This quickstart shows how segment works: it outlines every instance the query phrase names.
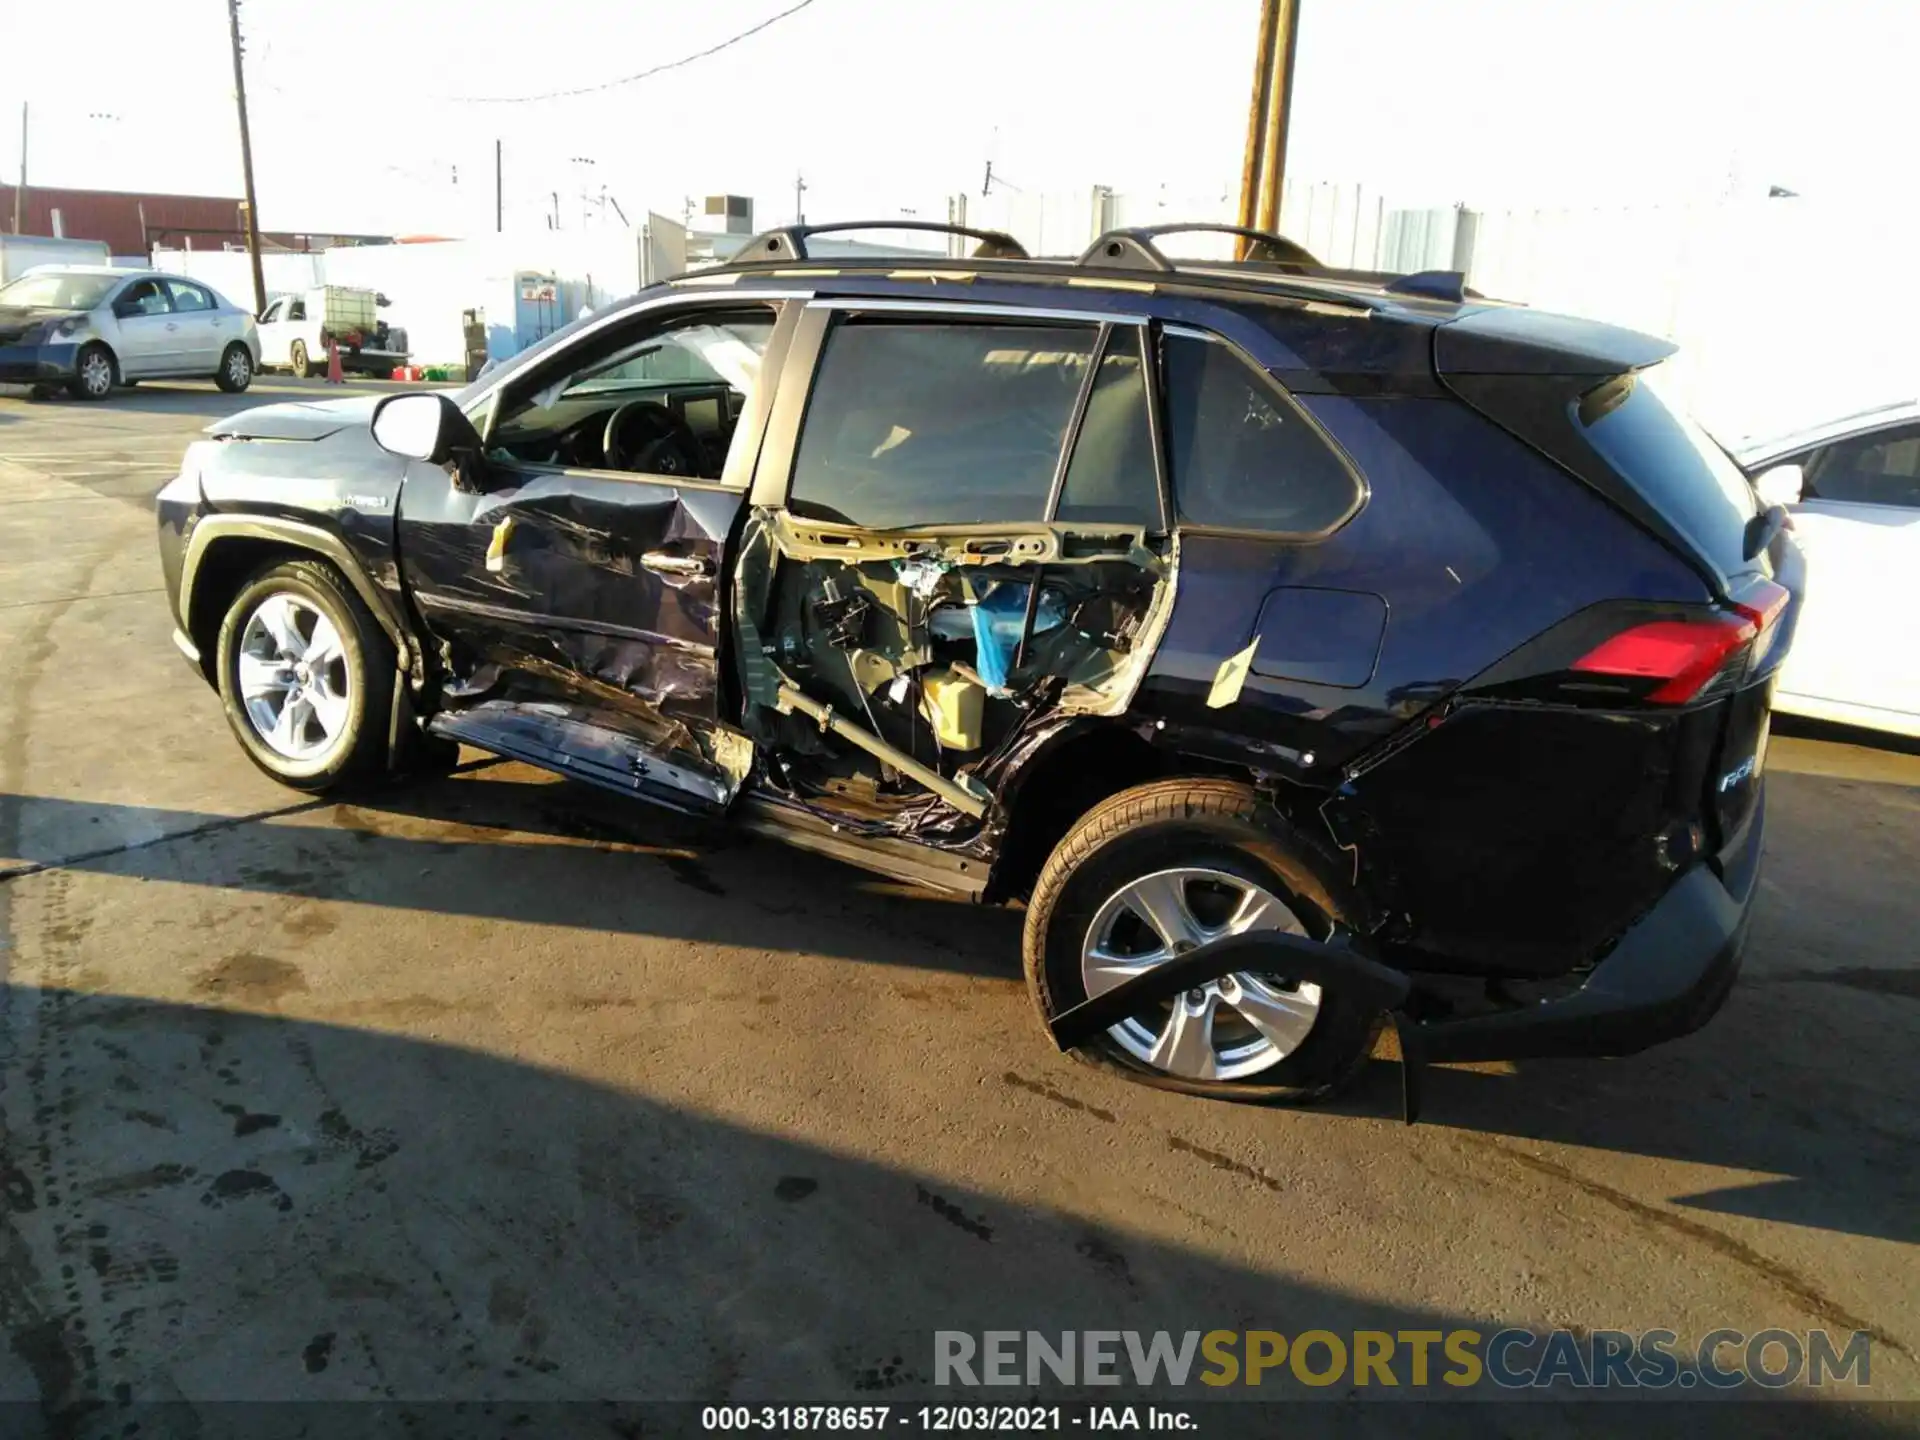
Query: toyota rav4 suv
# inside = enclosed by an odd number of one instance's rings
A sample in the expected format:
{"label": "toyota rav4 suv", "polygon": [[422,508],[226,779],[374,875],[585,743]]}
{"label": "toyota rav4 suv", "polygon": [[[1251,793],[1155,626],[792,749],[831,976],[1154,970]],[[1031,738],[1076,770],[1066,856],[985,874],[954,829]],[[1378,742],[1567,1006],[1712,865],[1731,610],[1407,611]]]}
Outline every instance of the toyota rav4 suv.
{"label": "toyota rav4 suv", "polygon": [[462,743],[680,811],[711,815],[893,877],[983,900],[1025,902],[1025,976],[1053,1043],[1156,1085],[1242,1100],[1322,1096],[1359,1067],[1383,1022],[1397,1027],[1411,1119],[1422,1061],[1631,1052],[1703,1024],[1731,986],[1756,885],[1770,683],[1789,642],[1801,582],[1798,554],[1732,463],[1660,397],[1665,341],[1480,299],[1454,274],[1332,271],[1283,237],[1239,230],[1234,262],[1168,259],[1170,227],[1110,232],[1079,259],[1031,259],[1008,236],[971,230],[972,258],[840,261],[808,254],[813,226],[756,236],[735,264],[661,284],[565,328],[460,392],[265,406],[213,425],[158,500],[162,558],[181,649],[217,691],[244,753],[285,784],[314,791],[440,764]]}

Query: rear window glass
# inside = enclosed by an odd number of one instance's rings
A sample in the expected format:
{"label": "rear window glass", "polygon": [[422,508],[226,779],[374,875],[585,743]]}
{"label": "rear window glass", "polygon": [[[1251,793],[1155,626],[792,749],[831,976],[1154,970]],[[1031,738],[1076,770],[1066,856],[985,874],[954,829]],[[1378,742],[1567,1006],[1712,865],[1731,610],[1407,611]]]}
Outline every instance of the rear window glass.
{"label": "rear window glass", "polygon": [[796,516],[880,529],[949,524],[1041,521],[1062,446],[1098,332],[1093,326],[853,321],[838,325],[828,338],[803,424],[789,502]]}
{"label": "rear window glass", "polygon": [[1657,368],[1613,379],[1589,392],[1573,407],[1590,443],[1678,532],[1724,573],[1735,573],[1752,564],[1745,556],[1746,531],[1758,505],[1749,483],[1726,453],[1661,394],[1661,378]]}
{"label": "rear window glass", "polygon": [[1359,493],[1354,475],[1307,420],[1266,376],[1222,342],[1170,333],[1165,340],[1167,411],[1174,487],[1180,519],[1191,525],[1284,534],[1313,534],[1335,526],[1353,509]]}

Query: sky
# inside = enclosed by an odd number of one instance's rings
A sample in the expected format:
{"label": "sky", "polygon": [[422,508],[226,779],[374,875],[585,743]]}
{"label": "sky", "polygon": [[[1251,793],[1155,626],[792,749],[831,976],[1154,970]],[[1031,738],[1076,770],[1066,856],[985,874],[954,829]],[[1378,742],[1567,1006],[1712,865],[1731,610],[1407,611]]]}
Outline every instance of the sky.
{"label": "sky", "polygon": [[[934,6],[911,0],[815,0],[735,45],[678,69],[583,96],[518,103],[482,102],[600,84],[708,48],[796,3],[792,0],[696,5],[649,0],[543,0],[537,7],[448,0],[243,0],[249,94],[262,225],[271,229],[459,234],[493,228],[495,142],[500,142],[507,226],[594,223],[603,190],[633,220],[649,207],[678,218],[685,199],[724,191],[752,195],[762,226],[791,218],[799,175],[809,218],[944,216],[947,195],[979,191],[989,158],[1000,181],[1030,190],[1115,189],[1220,195],[1238,188],[1258,0],[979,0]],[[1362,182],[1394,204],[1598,205],[1708,198],[1778,183],[1813,197],[1869,195],[1910,163],[1920,131],[1910,87],[1920,68],[1920,0],[1302,0],[1288,173],[1296,179]],[[239,194],[240,168],[225,0],[90,0],[81,10],[22,4],[0,26],[0,179],[18,175],[20,105],[31,105],[29,180],[44,185]]]}

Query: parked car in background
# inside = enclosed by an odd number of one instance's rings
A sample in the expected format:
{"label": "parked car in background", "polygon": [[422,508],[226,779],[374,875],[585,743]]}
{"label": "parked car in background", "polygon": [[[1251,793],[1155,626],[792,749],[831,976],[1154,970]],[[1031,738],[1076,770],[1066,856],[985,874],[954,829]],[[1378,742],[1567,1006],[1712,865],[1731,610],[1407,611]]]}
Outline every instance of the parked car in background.
{"label": "parked car in background", "polygon": [[289,369],[298,378],[326,370],[329,344],[336,342],[343,371],[384,377],[409,360],[404,331],[393,330],[376,312],[387,302],[372,289],[328,285],[280,297],[271,302],[258,320],[262,366]]}
{"label": "parked car in background", "polygon": [[1920,736],[1920,610],[1913,605],[1909,581],[1920,572],[1920,400],[1909,400],[1854,414],[1786,435],[1741,444],[1734,453],[1764,503],[1785,505],[1808,568],[1810,587],[1793,646],[1781,673],[1774,703],[1779,711],[1909,736]]}
{"label": "parked car in background", "polygon": [[652,287],[561,329],[462,391],[269,406],[216,422],[156,499],[176,645],[218,694],[239,748],[268,775],[310,792],[443,763],[459,741],[646,802],[719,818],[899,879],[982,900],[1023,900],[1029,993],[1053,1042],[1151,1084],[1235,1099],[1311,1098],[1355,1074],[1390,1015],[1412,1078],[1422,1061],[1629,1053],[1704,1024],[1732,986],[1757,884],[1769,691],[1794,618],[1800,562],[1731,460],[1645,383],[1674,346],[1640,334],[1471,298],[1459,274],[1392,277],[1327,269],[1284,238],[1259,235],[1246,262],[1175,262],[1156,243],[1184,226],[1109,232],[1078,263],[1030,259],[1010,237],[982,232],[973,258],[842,260],[809,253],[805,225],[756,237],[736,264]]}
{"label": "parked car in background", "polygon": [[103,400],[116,385],[158,378],[213,378],[223,391],[246,391],[259,364],[258,338],[252,316],[200,282],[164,273],[99,266],[64,266],[40,269],[0,288],[0,381],[32,385],[43,394],[62,385],[80,399]]}
{"label": "parked car in background", "polygon": [[0,284],[9,283],[35,269],[49,266],[108,265],[112,259],[106,242],[31,235],[0,234]]}

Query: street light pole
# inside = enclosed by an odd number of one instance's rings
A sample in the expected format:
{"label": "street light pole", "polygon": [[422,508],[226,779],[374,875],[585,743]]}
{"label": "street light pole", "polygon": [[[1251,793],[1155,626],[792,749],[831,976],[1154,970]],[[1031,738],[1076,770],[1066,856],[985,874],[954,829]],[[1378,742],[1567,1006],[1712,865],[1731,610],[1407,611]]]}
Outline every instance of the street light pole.
{"label": "street light pole", "polygon": [[245,198],[245,232],[251,264],[256,316],[266,310],[266,296],[260,247],[256,195],[245,87],[238,0],[228,0],[235,94],[238,111]]}

